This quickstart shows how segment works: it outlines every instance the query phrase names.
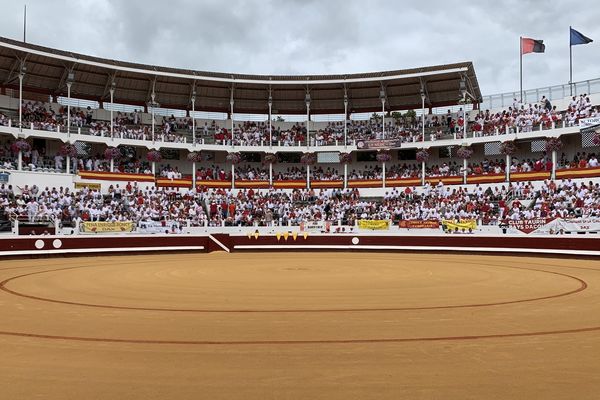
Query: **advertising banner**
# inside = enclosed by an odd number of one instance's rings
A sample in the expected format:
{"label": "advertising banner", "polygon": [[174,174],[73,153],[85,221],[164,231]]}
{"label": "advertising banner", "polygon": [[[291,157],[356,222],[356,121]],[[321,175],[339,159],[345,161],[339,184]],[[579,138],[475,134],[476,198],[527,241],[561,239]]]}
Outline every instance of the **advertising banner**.
{"label": "advertising banner", "polygon": [[82,232],[90,233],[101,232],[132,232],[134,229],[134,223],[130,221],[125,221],[123,222],[84,222],[81,224],[82,228]]}
{"label": "advertising banner", "polygon": [[300,223],[300,231],[305,232],[312,232],[316,233],[323,232],[329,232],[331,227],[331,221],[306,221]]}
{"label": "advertising banner", "polygon": [[460,231],[464,229],[465,230],[470,230],[468,229],[474,230],[477,228],[477,224],[476,220],[472,219],[470,220],[461,220],[458,222],[450,220],[444,220],[443,219],[442,224],[446,229],[447,230],[454,231],[457,229]]}
{"label": "advertising banner", "polygon": [[359,220],[358,222],[358,226],[360,229],[379,230],[387,230],[389,229],[390,221],[386,220]]}
{"label": "advertising banner", "polygon": [[99,183],[76,182],[75,182],[74,184],[74,188],[77,190],[88,188],[91,190],[96,190],[100,191],[101,189],[101,184]]}
{"label": "advertising banner", "polygon": [[361,140],[356,143],[358,149],[382,149],[399,148],[401,145],[401,140],[395,139],[383,139],[381,140]]}
{"label": "advertising banner", "polygon": [[401,220],[399,223],[399,228],[408,229],[439,229],[441,223],[437,220]]}
{"label": "advertising banner", "polygon": [[553,221],[553,218],[533,218],[535,219],[513,220],[509,220],[508,225],[520,231],[528,234]]}
{"label": "advertising banner", "polygon": [[550,234],[564,232],[600,232],[600,218],[596,217],[590,217],[588,218],[576,218],[562,219],[560,218],[552,220],[548,223],[540,227],[532,233],[537,234]]}
{"label": "advertising banner", "polygon": [[138,227],[137,231],[141,233],[152,233],[150,234],[159,233],[169,233],[178,232],[180,229],[180,224],[175,221],[141,221],[138,223]]}

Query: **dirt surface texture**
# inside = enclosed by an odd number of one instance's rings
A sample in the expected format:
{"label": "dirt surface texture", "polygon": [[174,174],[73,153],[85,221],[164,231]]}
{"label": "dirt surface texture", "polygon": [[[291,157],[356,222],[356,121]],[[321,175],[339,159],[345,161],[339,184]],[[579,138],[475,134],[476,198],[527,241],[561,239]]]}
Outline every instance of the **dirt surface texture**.
{"label": "dirt surface texture", "polygon": [[600,394],[600,261],[592,259],[442,254],[368,253],[303,253],[165,254],[9,260],[0,260],[0,399],[497,399],[597,399]]}

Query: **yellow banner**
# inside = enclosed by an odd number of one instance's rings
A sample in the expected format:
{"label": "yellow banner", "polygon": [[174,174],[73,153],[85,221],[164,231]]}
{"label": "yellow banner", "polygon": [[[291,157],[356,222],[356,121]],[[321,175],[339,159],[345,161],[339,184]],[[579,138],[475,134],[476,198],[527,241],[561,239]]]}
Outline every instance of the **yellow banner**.
{"label": "yellow banner", "polygon": [[472,219],[468,220],[462,220],[458,222],[453,221],[449,220],[444,220],[442,221],[442,225],[448,230],[454,231],[455,229],[461,230],[465,229],[466,230],[470,229],[475,230],[477,226],[477,224],[476,220]]}
{"label": "yellow banner", "polygon": [[91,190],[101,190],[101,184],[99,183],[93,183],[79,182],[75,182],[74,186],[76,190],[83,189],[87,187],[88,188]]}
{"label": "yellow banner", "polygon": [[82,226],[83,232],[132,232],[134,229],[134,223],[130,221],[124,222],[83,222]]}
{"label": "yellow banner", "polygon": [[385,230],[389,229],[390,222],[387,220],[359,220],[358,222],[358,226],[360,229],[381,230]]}

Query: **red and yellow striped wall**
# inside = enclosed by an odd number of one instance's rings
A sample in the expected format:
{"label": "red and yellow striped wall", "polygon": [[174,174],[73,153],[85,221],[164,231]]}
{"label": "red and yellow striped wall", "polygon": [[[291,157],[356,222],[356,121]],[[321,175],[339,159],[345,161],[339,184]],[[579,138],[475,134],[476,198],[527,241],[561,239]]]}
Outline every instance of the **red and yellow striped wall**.
{"label": "red and yellow striped wall", "polygon": [[192,186],[192,179],[173,179],[161,178],[157,178],[156,181],[156,186],[159,187],[180,187],[191,188]]}
{"label": "red and yellow striped wall", "polygon": [[562,169],[556,171],[556,179],[572,179],[598,177],[600,176],[600,166],[595,168],[582,168]]}
{"label": "red and yellow striped wall", "polygon": [[145,174],[136,174],[117,172],[91,171],[79,171],[79,175],[81,179],[107,180],[108,181],[124,181],[147,182],[155,182],[155,179],[153,175]]}
{"label": "red and yellow striped wall", "polygon": [[[193,185],[191,177],[179,179],[156,178],[152,175],[115,172],[85,171],[79,171],[80,179],[112,181],[141,182],[152,182],[158,187],[184,187],[191,188]],[[570,179],[600,177],[600,167],[594,168],[583,168],[561,169],[556,171],[556,179]],[[548,171],[514,172],[510,177],[511,182],[548,180],[552,174]],[[488,183],[500,183],[505,182],[505,174],[471,175],[467,177],[467,184]],[[379,188],[383,186],[382,179],[359,179],[348,181],[348,188]],[[273,187],[279,189],[306,189],[306,180],[282,180],[273,182]],[[421,184],[421,178],[386,179],[386,187],[396,187],[417,186]],[[449,177],[427,177],[426,180],[432,185],[436,185],[440,182],[446,185],[463,185],[463,176],[451,176]],[[264,189],[270,187],[269,182],[265,180],[241,180],[235,182],[235,188],[247,188]],[[343,188],[343,180],[322,181],[316,180],[311,182],[311,187],[316,189]],[[207,180],[198,180],[196,184],[200,187],[215,188],[232,188],[231,181]]]}
{"label": "red and yellow striped wall", "polygon": [[551,173],[548,171],[531,171],[529,172],[523,172],[511,173],[510,177],[510,181],[515,182],[541,180],[545,180],[550,179]]}
{"label": "red and yellow striped wall", "polygon": [[401,178],[397,179],[386,179],[386,187],[399,187],[416,186],[420,186],[421,184],[421,178]]}
{"label": "red and yellow striped wall", "polygon": [[268,188],[270,187],[269,182],[268,180],[236,180],[235,183],[235,188]]}
{"label": "red and yellow striped wall", "polygon": [[505,182],[506,178],[505,174],[489,174],[485,175],[471,175],[467,176],[467,184],[488,183],[500,183]]}

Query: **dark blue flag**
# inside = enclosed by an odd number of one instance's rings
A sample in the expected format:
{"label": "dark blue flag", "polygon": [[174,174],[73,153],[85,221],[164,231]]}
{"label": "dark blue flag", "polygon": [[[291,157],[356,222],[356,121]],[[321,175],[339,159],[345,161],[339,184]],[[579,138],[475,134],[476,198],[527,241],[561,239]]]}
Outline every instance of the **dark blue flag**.
{"label": "dark blue flag", "polygon": [[585,36],[579,32],[571,28],[570,29],[570,44],[571,46],[575,45],[586,44],[592,42],[593,42],[593,40]]}

